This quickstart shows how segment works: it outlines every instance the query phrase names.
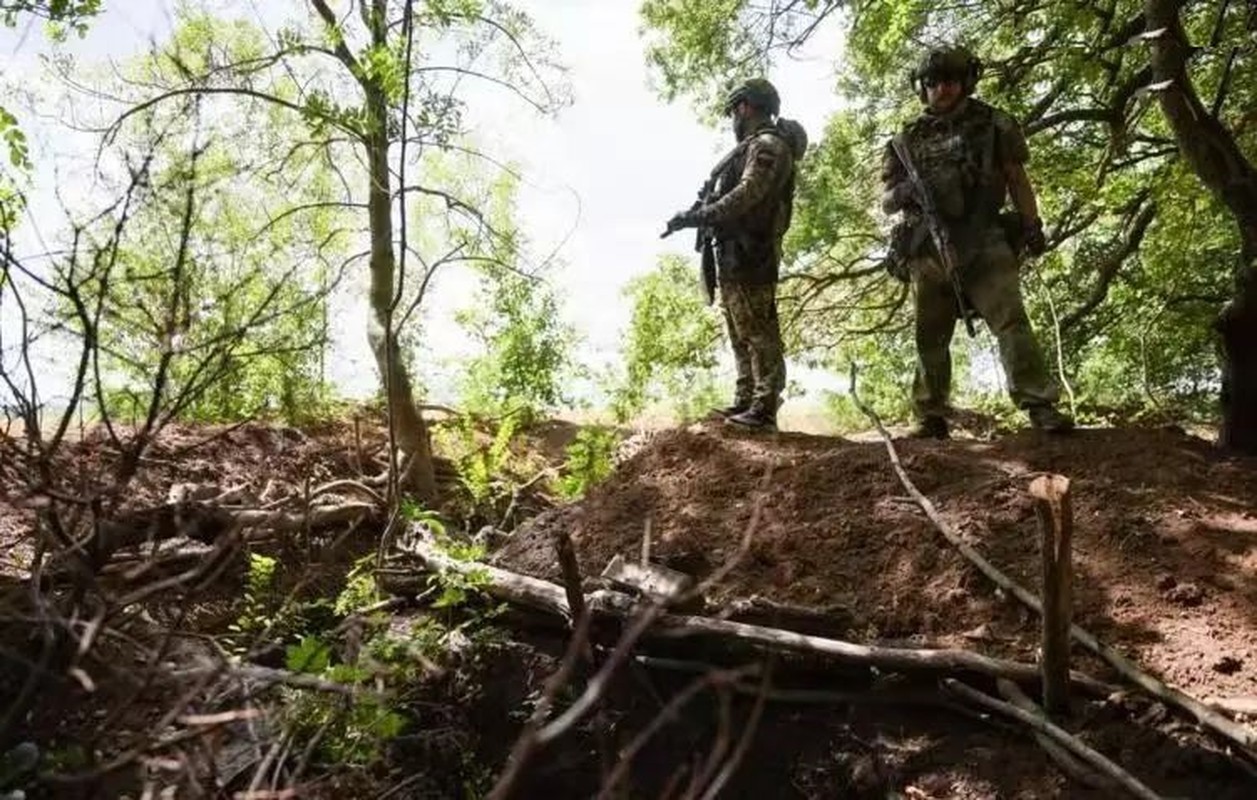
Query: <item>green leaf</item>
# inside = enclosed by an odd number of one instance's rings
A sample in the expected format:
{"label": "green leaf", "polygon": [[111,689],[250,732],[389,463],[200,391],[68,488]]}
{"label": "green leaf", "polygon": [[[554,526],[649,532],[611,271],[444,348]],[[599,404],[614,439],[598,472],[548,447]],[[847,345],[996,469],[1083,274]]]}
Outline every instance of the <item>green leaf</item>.
{"label": "green leaf", "polygon": [[298,645],[292,645],[287,648],[285,662],[287,669],[294,672],[310,674],[321,674],[329,668],[331,654],[329,646],[316,636],[305,636]]}

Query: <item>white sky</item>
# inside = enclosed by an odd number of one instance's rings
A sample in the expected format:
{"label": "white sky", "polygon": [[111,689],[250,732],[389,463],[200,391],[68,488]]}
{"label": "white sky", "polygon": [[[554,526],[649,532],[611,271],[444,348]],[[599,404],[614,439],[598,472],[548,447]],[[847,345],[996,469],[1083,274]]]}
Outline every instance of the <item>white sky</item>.
{"label": "white sky", "polygon": [[[568,67],[575,103],[553,120],[540,119],[499,92],[470,110],[474,135],[495,157],[520,164],[527,179],[519,200],[520,225],[541,255],[558,247],[562,269],[553,275],[567,306],[566,313],[586,341],[581,354],[586,363],[601,364],[613,359],[630,310],[620,293],[628,279],[652,269],[663,252],[681,253],[693,258],[691,237],[657,238],[665,220],[676,210],[688,206],[711,165],[732,142],[729,130],[705,128],[685,102],[663,104],[650,88],[639,31],[638,0],[518,0],[544,31],[558,42],[558,59]],[[38,56],[53,50],[39,30],[0,30],[0,56],[7,104],[17,113],[30,138],[38,168],[34,205],[38,218],[56,220],[52,191],[57,167],[63,169],[62,193],[74,185],[65,180],[73,156],[95,151],[91,137],[69,135],[53,120],[32,119],[12,97],[11,86],[37,86],[48,81]],[[819,30],[799,57],[782,62],[771,75],[783,98],[782,114],[800,120],[816,140],[828,116],[837,108],[832,67],[841,56],[842,25],[835,19]],[[121,60],[146,50],[151,39],[168,33],[177,3],[172,0],[106,0],[104,15],[93,21],[85,39],[68,42],[66,49],[82,61]],[[333,361],[342,390],[355,394],[371,391],[377,380],[361,325],[346,324]],[[209,4],[253,19],[265,3],[267,16],[288,5],[266,0],[222,0]],[[348,318],[362,319],[366,293],[354,288]],[[466,294],[454,281],[446,295]],[[448,339],[452,353],[460,337],[455,334]],[[440,378],[432,388],[441,395]]]}

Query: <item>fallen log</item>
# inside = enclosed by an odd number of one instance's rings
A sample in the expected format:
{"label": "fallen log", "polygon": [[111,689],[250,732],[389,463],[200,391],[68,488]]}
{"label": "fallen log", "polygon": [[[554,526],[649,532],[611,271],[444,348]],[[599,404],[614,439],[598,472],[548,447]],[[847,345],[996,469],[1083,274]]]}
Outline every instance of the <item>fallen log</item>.
{"label": "fallen log", "polygon": [[771,626],[824,637],[840,638],[848,633],[854,625],[854,617],[849,609],[837,605],[815,608],[777,602],[757,595],[749,598],[738,598],[727,604],[718,617],[739,622]]}
{"label": "fallen log", "polygon": [[[700,616],[664,613],[658,616],[644,638],[710,637],[726,642],[736,642],[779,653],[802,654],[840,663],[891,671],[976,674],[1036,685],[1041,677],[1037,665],[1001,659],[962,649],[920,649],[858,644],[776,628]],[[418,539],[404,544],[405,551],[418,559],[427,571],[475,574],[483,590],[497,600],[518,604],[569,620],[573,617],[564,588],[554,583],[483,564],[456,560],[431,542]],[[626,621],[640,606],[627,594],[601,589],[585,597],[592,616]],[[1112,687],[1075,672],[1071,677],[1076,686],[1094,695],[1106,696]]]}
{"label": "fallen log", "polygon": [[[1257,731],[1235,722],[1195,698],[1149,674],[1075,622],[1069,627],[1072,638],[1099,657],[1124,678],[1153,696],[1187,713],[1203,726],[1236,745],[1251,758],[1257,758]],[[942,517],[928,497],[919,491],[908,475],[900,460],[892,438],[875,412],[864,403],[855,392],[855,367],[853,363],[851,375],[851,392],[854,402],[876,425],[883,438],[894,470],[905,488],[941,534],[969,561],[981,572],[1028,608],[1042,615],[1043,605],[1039,598],[1014,581],[988,561],[962,538]]]}

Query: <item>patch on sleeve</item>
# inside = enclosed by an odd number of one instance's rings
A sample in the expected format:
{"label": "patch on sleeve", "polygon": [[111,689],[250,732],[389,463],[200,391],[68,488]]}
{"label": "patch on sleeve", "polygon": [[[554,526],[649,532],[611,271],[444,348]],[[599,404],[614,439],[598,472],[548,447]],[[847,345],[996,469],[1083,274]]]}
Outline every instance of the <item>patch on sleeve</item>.
{"label": "patch on sleeve", "polygon": [[1020,126],[1011,116],[1003,112],[996,110],[993,117],[993,122],[996,132],[996,145],[998,158],[1001,163],[1024,163],[1028,160],[1030,155],[1027,142]]}
{"label": "patch on sleeve", "polygon": [[770,135],[763,135],[756,138],[749,157],[759,168],[772,169],[777,164],[780,158],[777,148],[779,142]]}

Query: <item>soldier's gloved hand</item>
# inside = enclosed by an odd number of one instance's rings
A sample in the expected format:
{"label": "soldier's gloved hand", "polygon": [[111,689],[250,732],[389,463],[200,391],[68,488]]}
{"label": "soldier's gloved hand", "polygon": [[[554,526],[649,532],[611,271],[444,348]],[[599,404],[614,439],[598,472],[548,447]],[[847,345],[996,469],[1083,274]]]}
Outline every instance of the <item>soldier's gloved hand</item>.
{"label": "soldier's gloved hand", "polygon": [[895,208],[901,209],[911,205],[918,205],[916,191],[911,182],[906,180],[897,183],[890,188],[891,202]]}
{"label": "soldier's gloved hand", "polygon": [[665,238],[679,230],[690,227],[697,227],[699,223],[699,219],[696,211],[689,209],[675,214],[667,221],[665,231],[661,234],[661,238]]}
{"label": "soldier's gloved hand", "polygon": [[1023,221],[1023,240],[1026,251],[1033,256],[1038,256],[1046,252],[1047,244],[1042,220],[1036,217],[1032,220]]}
{"label": "soldier's gloved hand", "polygon": [[906,262],[901,258],[896,255],[892,254],[886,257],[882,263],[882,267],[896,280],[903,283],[907,283],[911,281],[911,272]]}

